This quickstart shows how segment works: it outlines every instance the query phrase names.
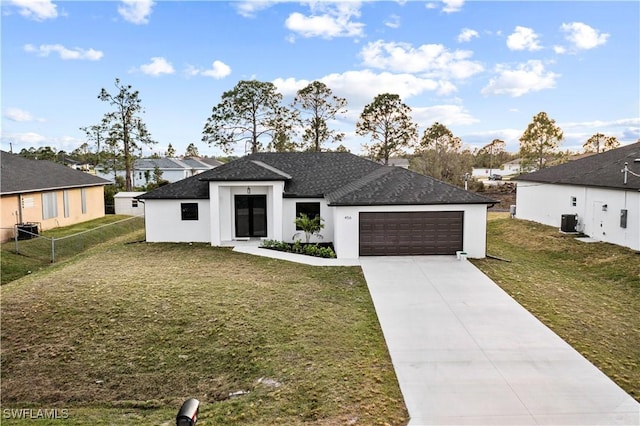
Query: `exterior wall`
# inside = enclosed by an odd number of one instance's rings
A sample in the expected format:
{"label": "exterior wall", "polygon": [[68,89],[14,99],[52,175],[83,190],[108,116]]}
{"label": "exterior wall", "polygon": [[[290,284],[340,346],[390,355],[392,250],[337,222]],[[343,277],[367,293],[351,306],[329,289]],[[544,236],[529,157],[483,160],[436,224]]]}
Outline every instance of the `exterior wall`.
{"label": "exterior wall", "polygon": [[[210,205],[209,200],[158,200],[148,199],[143,201],[145,202],[145,222],[146,240],[149,242],[209,242],[211,233],[210,230]],[[181,218],[181,203],[198,203],[198,220],[189,220],[183,221]]]}
{"label": "exterior wall", "polygon": [[320,232],[322,239],[312,235],[310,242],[333,242],[334,229],[333,224],[334,217],[333,212],[333,208],[329,207],[324,199],[310,198],[288,198],[283,200],[282,228],[283,230],[283,241],[290,242],[294,242],[293,236],[298,232],[297,239],[304,241],[304,232],[296,230],[295,222],[296,214],[296,203],[301,202],[320,202],[320,216],[323,220],[324,227]]}
{"label": "exterior wall", "polygon": [[334,247],[338,258],[350,259],[359,258],[359,212],[400,212],[423,211],[464,211],[463,248],[470,258],[484,258],[486,254],[486,233],[487,205],[417,205],[415,206],[355,206],[333,207]]}
{"label": "exterior wall", "polygon": [[[567,185],[544,184],[532,182],[518,182],[516,201],[516,217],[560,228],[562,214],[578,214],[577,230],[597,240],[627,247],[636,250],[640,250],[640,192]],[[627,228],[620,227],[620,216],[623,209],[627,209]],[[572,197],[576,197],[576,206],[571,205]]]}
{"label": "exterior wall", "polygon": [[144,216],[144,201],[140,200],[137,204],[137,207],[133,207],[134,197],[140,195],[144,194],[144,192],[131,192],[127,193],[120,193],[116,194],[114,198],[115,208],[115,214],[123,215],[138,216]]}
{"label": "exterior wall", "polygon": [[283,201],[282,194],[284,190],[284,181],[258,181],[256,182],[210,182],[210,197],[212,204],[210,223],[211,235],[210,240],[212,245],[219,246],[225,241],[231,241],[235,239],[235,206],[234,199],[235,195],[258,195],[267,195],[267,239],[283,240],[282,218],[283,214]]}
{"label": "exterior wall", "polygon": [[[18,223],[34,222],[39,224],[39,231],[66,226],[102,217],[104,216],[104,191],[103,186],[84,187],[86,195],[86,213],[82,212],[82,188],[68,188],[69,215],[65,218],[64,199],[64,190],[34,192],[17,195],[7,195],[2,197],[0,208],[2,212],[1,219],[2,241],[13,237],[13,231],[8,231],[3,228],[11,228]],[[55,192],[57,201],[57,216],[46,220],[43,220],[42,193]]]}

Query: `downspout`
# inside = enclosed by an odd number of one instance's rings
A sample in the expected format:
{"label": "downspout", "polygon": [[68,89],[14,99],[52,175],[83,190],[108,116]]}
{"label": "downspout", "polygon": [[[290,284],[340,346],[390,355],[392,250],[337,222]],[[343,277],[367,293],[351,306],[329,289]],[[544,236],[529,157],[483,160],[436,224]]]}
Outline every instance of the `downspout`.
{"label": "downspout", "polygon": [[23,222],[23,211],[22,202],[23,204],[22,194],[18,194],[18,224],[22,224]]}

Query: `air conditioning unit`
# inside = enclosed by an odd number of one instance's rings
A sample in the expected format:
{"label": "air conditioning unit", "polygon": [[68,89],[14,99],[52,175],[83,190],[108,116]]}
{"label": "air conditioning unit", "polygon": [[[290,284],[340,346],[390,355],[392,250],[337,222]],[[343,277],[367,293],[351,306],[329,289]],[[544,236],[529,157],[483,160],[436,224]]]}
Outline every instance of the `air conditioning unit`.
{"label": "air conditioning unit", "polygon": [[577,225],[578,218],[577,214],[563,214],[561,217],[561,226],[560,231],[570,233],[575,233]]}

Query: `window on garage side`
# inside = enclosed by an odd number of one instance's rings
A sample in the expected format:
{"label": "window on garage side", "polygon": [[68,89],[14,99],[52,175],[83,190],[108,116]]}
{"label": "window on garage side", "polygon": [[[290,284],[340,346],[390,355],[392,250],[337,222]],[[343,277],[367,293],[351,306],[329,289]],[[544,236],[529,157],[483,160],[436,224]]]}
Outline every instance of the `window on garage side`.
{"label": "window on garage side", "polygon": [[[320,217],[320,202],[297,202],[296,205],[296,217],[300,217],[302,214],[306,214],[310,218]],[[298,227],[296,227],[296,230],[302,230]]]}
{"label": "window on garage side", "polygon": [[181,218],[183,221],[192,220],[198,220],[198,203],[181,203]]}
{"label": "window on garage side", "polygon": [[575,196],[571,196],[570,199],[570,205],[574,207],[577,206],[577,198]]}

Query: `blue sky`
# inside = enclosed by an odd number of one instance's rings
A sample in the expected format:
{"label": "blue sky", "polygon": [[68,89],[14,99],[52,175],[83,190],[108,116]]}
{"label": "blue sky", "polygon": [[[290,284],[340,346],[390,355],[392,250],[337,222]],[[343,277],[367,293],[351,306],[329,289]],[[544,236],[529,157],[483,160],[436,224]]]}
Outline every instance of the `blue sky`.
{"label": "blue sky", "polygon": [[[497,137],[506,141],[508,151],[518,151],[518,140],[534,115],[543,110],[565,131],[562,149],[580,150],[584,141],[597,132],[617,137],[624,144],[640,139],[640,2],[476,1],[451,0],[442,2],[402,1],[295,2],[291,1],[92,1],[2,0],[2,150],[46,145],[70,151],[86,141],[79,127],[97,124],[110,107],[96,98],[102,87],[114,92],[115,77],[139,90],[145,111],[142,117],[157,143],[151,150],[163,154],[170,142],[180,155],[189,143],[194,142],[202,155],[221,155],[220,151],[201,142],[203,125],[224,91],[232,89],[240,80],[254,79],[273,82],[289,104],[297,90],[318,79],[349,102],[347,115],[329,125],[346,133],[344,145],[357,154],[367,140],[355,134],[355,124],[365,105],[379,93],[397,93],[412,110],[421,133],[436,121],[446,124],[468,147],[482,147]],[[244,154],[244,146],[238,146],[235,153]]]}

